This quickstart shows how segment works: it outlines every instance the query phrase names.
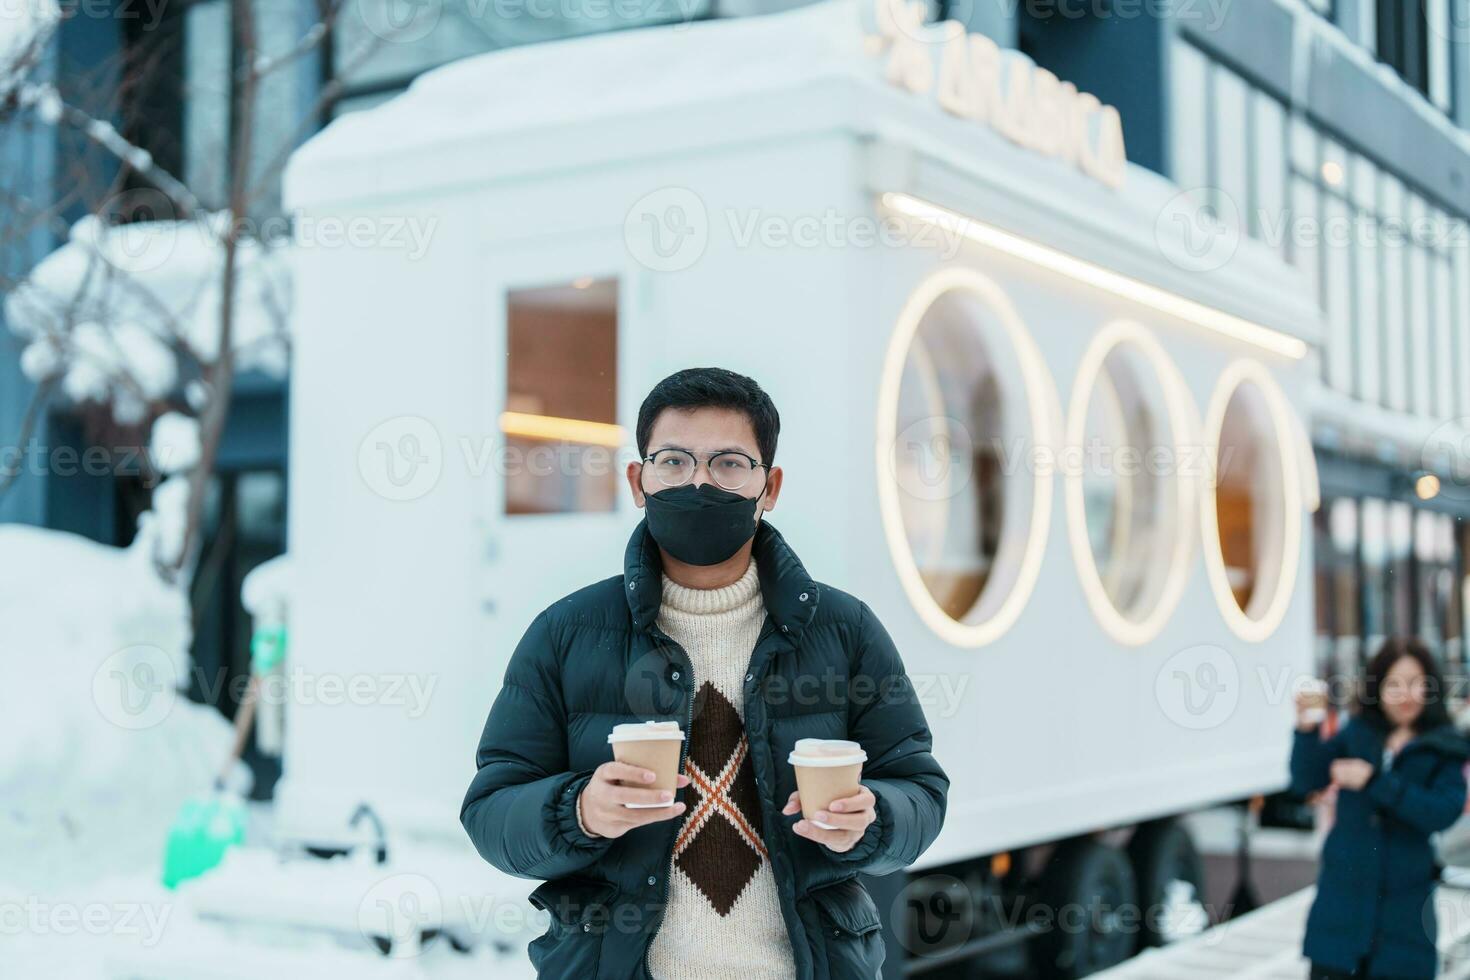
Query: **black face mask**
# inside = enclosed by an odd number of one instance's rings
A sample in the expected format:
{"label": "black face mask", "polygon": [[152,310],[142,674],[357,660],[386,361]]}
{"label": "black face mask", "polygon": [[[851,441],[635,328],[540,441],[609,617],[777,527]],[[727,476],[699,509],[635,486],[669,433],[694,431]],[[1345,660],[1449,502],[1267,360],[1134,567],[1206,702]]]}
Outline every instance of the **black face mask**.
{"label": "black face mask", "polygon": [[717,564],[732,557],[755,534],[759,504],[765,493],[749,498],[708,483],[697,486],[691,483],[645,495],[648,529],[657,544],[679,561],[692,565],[704,566]]}

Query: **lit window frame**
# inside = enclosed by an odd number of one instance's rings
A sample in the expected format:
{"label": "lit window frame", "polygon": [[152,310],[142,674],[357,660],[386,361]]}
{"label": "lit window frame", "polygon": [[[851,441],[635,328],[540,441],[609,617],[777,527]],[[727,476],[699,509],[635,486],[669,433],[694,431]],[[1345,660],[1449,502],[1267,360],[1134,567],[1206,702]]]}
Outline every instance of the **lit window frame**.
{"label": "lit window frame", "polygon": [[1083,467],[1068,466],[1064,475],[1064,498],[1071,548],[1078,579],[1094,618],[1112,639],[1129,646],[1142,646],[1157,637],[1174,613],[1184,593],[1193,556],[1193,536],[1184,532],[1197,506],[1198,480],[1184,472],[1190,457],[1188,447],[1198,445],[1199,424],[1184,376],[1152,332],[1133,320],[1115,320],[1106,324],[1095,336],[1083,354],[1075,376],[1064,441],[1067,455],[1079,458],[1084,448],[1088,410],[1109,355],[1124,348],[1140,353],[1163,391],[1162,420],[1167,427],[1174,463],[1169,473],[1160,476],[1174,496],[1174,522],[1173,547],[1161,576],[1162,585],[1152,608],[1142,617],[1132,617],[1119,610],[1106,591],[1092,547],[1087,520]]}
{"label": "lit window frame", "polygon": [[1003,598],[988,617],[978,623],[955,620],[938,603],[923,580],[907,538],[892,455],[897,436],[897,424],[902,374],[913,340],[924,317],[937,302],[951,292],[970,293],[986,306],[1002,329],[1020,366],[1023,398],[1027,409],[1032,448],[1040,452],[1055,452],[1056,419],[1060,416],[1055,388],[1044,357],[1018,311],[999,284],[974,269],[955,266],[932,271],[910,294],[899,314],[885,353],[877,398],[875,472],[882,525],[894,569],[913,608],[928,627],[941,638],[957,647],[978,648],[997,641],[1015,624],[1033,594],[1041,570],[1051,523],[1054,473],[1052,466],[1032,465],[1029,516],[1016,574]]}
{"label": "lit window frame", "polygon": [[[1199,496],[1199,516],[1207,577],[1221,615],[1232,632],[1246,642],[1259,643],[1270,637],[1284,620],[1294,594],[1301,555],[1304,503],[1307,497],[1298,445],[1298,430],[1294,412],[1271,372],[1260,362],[1243,357],[1227,364],[1216,382],[1205,418],[1203,446],[1208,479]],[[1275,588],[1260,617],[1253,617],[1240,606],[1230,585],[1219,534],[1216,498],[1218,455],[1226,409],[1239,388],[1245,383],[1254,384],[1261,394],[1274,431],[1281,470],[1280,505],[1283,509],[1280,546],[1275,555],[1278,564]]]}

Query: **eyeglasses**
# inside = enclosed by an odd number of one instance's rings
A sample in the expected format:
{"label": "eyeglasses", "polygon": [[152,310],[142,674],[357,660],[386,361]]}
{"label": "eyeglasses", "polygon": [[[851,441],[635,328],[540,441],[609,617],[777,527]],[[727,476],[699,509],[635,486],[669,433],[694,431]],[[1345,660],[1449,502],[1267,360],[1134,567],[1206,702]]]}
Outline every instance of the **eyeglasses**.
{"label": "eyeglasses", "polygon": [[743,488],[758,469],[770,467],[737,450],[700,454],[681,449],[663,449],[643,459],[646,464],[650,464],[655,478],[666,487],[682,486],[692,481],[698,467],[700,455],[704,457],[711,480],[722,489],[733,491]]}

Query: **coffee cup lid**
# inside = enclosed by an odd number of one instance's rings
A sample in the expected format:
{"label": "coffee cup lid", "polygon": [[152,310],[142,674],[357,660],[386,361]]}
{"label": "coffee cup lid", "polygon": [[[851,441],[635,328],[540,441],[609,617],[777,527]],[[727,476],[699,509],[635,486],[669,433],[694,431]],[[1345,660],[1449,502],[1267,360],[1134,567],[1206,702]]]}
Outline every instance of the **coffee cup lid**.
{"label": "coffee cup lid", "polygon": [[797,740],[788,758],[788,764],[810,767],[838,767],[862,763],[868,759],[859,742],[845,740],[808,738]]}
{"label": "coffee cup lid", "polygon": [[625,723],[614,726],[607,739],[610,744],[617,742],[659,740],[683,740],[684,736],[677,721],[650,721],[638,723]]}

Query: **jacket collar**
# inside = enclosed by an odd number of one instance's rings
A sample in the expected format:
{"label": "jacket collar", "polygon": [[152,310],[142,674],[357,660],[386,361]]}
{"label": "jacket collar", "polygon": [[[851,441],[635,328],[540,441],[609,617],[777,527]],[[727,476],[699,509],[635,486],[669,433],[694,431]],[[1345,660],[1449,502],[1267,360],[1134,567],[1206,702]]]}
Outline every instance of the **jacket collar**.
{"label": "jacket collar", "polygon": [[1453,724],[1444,724],[1420,734],[1410,741],[1409,745],[1417,744],[1424,748],[1432,749],[1452,759],[1463,760],[1470,758],[1470,744],[1458,731]]}
{"label": "jacket collar", "polygon": [[[752,550],[765,608],[777,628],[794,643],[812,619],[820,599],[820,590],[783,537],[767,520],[761,519],[757,527]],[[662,601],[662,558],[644,517],[633,531],[625,553],[625,593],[635,627],[647,632],[653,625]]]}
{"label": "jacket collar", "polygon": [[[1406,743],[1401,751],[1431,750],[1454,760],[1462,760],[1470,759],[1470,741],[1450,722],[1417,734]],[[1357,719],[1376,743],[1380,754],[1386,743],[1386,735],[1372,725]]]}

